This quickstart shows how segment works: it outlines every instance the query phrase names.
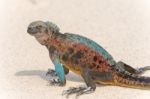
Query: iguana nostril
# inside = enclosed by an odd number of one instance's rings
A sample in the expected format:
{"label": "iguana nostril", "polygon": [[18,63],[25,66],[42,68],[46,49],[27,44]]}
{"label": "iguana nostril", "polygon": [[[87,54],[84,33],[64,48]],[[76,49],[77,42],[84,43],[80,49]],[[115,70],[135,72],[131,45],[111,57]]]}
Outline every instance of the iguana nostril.
{"label": "iguana nostril", "polygon": [[33,27],[28,27],[27,31],[29,34],[33,34],[37,33],[37,29]]}
{"label": "iguana nostril", "polygon": [[30,27],[28,27],[27,31],[29,34],[32,30],[32,28]]}

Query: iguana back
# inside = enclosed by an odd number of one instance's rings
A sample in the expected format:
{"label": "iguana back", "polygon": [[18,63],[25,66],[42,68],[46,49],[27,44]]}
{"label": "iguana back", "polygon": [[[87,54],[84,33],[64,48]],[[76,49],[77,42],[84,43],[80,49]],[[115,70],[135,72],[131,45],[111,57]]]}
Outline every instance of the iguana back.
{"label": "iguana back", "polygon": [[89,39],[83,36],[76,34],[65,33],[64,35],[68,36],[66,37],[74,41],[75,42],[84,44],[89,47],[95,50],[96,51],[106,59],[107,59],[110,64],[110,65],[114,65],[115,63],[115,62],[112,56],[102,47],[92,40]]}

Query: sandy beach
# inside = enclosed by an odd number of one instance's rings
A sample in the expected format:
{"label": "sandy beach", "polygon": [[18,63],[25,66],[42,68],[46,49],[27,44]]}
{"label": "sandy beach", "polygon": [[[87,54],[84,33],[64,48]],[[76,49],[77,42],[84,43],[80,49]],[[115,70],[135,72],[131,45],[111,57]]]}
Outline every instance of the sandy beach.
{"label": "sandy beach", "polygon": [[[95,41],[102,46],[113,56],[116,61],[120,60],[136,68],[150,65],[150,0],[0,0],[0,67],[0,99],[66,99],[66,97],[61,95],[63,90],[67,90],[69,87],[83,85],[85,84],[83,80],[78,76],[71,72],[66,76],[67,82],[66,86],[64,87],[49,86],[49,80],[50,78],[45,75],[49,67],[50,68],[54,68],[54,67],[49,57],[47,49],[39,44],[36,40],[27,33],[27,26],[33,21],[38,20],[47,21],[51,21],[55,23],[59,26],[62,33],[68,32],[82,35],[87,37]],[[150,99],[150,91],[137,89],[126,88],[114,86],[105,86],[97,85],[96,91],[94,93],[80,96],[79,99],[146,99]],[[150,71],[146,71],[144,76],[150,76]],[[69,99],[75,99],[75,95],[71,95]]]}

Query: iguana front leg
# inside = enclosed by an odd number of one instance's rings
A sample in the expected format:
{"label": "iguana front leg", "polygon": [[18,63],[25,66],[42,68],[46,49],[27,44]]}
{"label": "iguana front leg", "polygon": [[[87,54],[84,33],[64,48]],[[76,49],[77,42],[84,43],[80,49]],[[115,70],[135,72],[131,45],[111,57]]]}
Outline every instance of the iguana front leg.
{"label": "iguana front leg", "polygon": [[50,82],[51,85],[55,85],[62,86],[66,84],[65,74],[64,69],[61,63],[60,62],[59,58],[55,58],[53,61],[53,62],[55,66],[55,72],[53,69],[53,71],[58,77],[59,78],[52,79]]}
{"label": "iguana front leg", "polygon": [[[49,68],[46,74],[46,76],[49,75],[53,76],[57,76],[57,75],[54,69],[51,69]],[[62,66],[64,70],[65,75],[67,75],[69,73],[69,69],[67,68],[63,65]]]}
{"label": "iguana front leg", "polygon": [[50,59],[51,59],[55,67],[55,70],[49,69],[47,73],[46,72],[47,76],[49,74],[53,76],[58,76],[58,78],[56,79],[52,79],[50,82],[51,85],[65,85],[66,83],[65,74],[69,73],[69,69],[65,68],[63,65],[62,63],[61,65],[60,58],[60,53],[57,51],[55,46],[51,46],[49,47],[48,47]]}

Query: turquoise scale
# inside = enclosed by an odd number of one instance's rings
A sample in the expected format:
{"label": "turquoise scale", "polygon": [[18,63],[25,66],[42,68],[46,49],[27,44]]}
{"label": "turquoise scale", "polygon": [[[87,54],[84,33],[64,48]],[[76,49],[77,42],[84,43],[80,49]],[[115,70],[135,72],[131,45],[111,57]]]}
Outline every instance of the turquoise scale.
{"label": "turquoise scale", "polygon": [[102,47],[95,42],[94,41],[82,36],[76,34],[72,34],[66,33],[65,34],[67,37],[68,38],[78,43],[80,43],[84,44],[88,46],[96,51],[106,59],[107,59],[110,65],[114,65],[115,63],[115,62],[112,56]]}

